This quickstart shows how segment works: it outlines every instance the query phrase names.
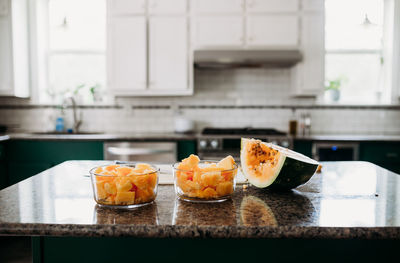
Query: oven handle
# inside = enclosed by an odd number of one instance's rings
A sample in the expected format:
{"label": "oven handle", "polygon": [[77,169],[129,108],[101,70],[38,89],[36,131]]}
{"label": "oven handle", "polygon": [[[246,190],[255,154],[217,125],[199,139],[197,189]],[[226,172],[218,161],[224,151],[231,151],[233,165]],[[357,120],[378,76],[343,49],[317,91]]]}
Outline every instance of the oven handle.
{"label": "oven handle", "polygon": [[174,153],[174,151],[173,150],[163,149],[158,149],[138,148],[130,148],[112,147],[108,147],[107,150],[110,154],[123,156],[130,155],[148,155],[161,154]]}

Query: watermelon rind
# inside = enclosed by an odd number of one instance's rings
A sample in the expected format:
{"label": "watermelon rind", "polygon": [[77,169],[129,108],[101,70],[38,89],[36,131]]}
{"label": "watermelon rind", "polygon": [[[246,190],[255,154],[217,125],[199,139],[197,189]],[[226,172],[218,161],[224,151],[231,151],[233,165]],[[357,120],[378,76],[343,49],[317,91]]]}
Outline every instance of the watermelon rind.
{"label": "watermelon rind", "polygon": [[[286,190],[295,188],[307,182],[314,174],[319,164],[318,162],[306,156],[283,147],[253,139],[242,138],[241,146],[241,165],[244,176],[249,182],[251,184],[259,188],[266,188],[266,187],[274,189]],[[264,180],[251,176],[248,169],[246,166],[246,153],[244,149],[245,144],[252,141],[258,141],[269,147],[279,151],[281,155],[275,169],[275,172],[272,177]]]}

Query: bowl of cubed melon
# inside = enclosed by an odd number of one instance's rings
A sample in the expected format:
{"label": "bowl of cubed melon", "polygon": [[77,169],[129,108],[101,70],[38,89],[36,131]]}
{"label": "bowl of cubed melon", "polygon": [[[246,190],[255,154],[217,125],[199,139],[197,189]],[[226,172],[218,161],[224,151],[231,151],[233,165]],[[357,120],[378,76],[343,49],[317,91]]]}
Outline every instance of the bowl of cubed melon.
{"label": "bowl of cubed melon", "polygon": [[92,168],[90,171],[92,185],[95,201],[101,206],[125,208],[135,208],[152,203],[156,199],[159,173],[159,169],[152,165],[144,163],[138,163],[136,164],[120,164],[104,165]]}
{"label": "bowl of cubed melon", "polygon": [[238,167],[232,156],[228,156],[221,160],[200,160],[198,156],[194,155],[190,155],[188,158],[184,159],[180,162],[173,165],[174,182],[175,192],[178,198],[185,201],[204,203],[213,202],[221,202],[230,199],[235,189],[236,182],[236,178]]}

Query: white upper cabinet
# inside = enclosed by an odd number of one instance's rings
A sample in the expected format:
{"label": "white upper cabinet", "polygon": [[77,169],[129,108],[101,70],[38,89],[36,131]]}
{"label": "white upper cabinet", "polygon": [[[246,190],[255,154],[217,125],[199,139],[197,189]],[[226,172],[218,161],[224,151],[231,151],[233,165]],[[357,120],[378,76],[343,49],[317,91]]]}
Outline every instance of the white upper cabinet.
{"label": "white upper cabinet", "polygon": [[[193,91],[193,84],[191,57],[189,53],[189,37],[187,11],[187,0],[151,0],[143,1],[145,8],[142,14],[136,11],[141,9],[140,1],[134,1],[108,0],[109,13],[108,11],[107,57],[108,85],[116,96],[151,96],[174,95],[190,95]],[[126,13],[123,12],[123,6],[130,10]]]}
{"label": "white upper cabinet", "polygon": [[317,11],[323,12],[324,10],[325,0],[303,0],[302,3],[302,9],[305,11],[314,11],[319,12]]}
{"label": "white upper cabinet", "polygon": [[0,95],[5,95],[8,93],[12,93],[12,72],[11,68],[12,62],[12,53],[10,52],[11,48],[11,38],[9,33],[10,31],[10,24],[8,19],[0,16],[0,59]]}
{"label": "white upper cabinet", "polygon": [[247,0],[246,2],[246,6],[247,12],[252,13],[273,12],[294,12],[298,11],[299,5],[299,1],[297,0]]}
{"label": "white upper cabinet", "polygon": [[112,15],[119,15],[138,14],[144,14],[146,11],[146,0],[109,0],[108,3],[108,9]]}
{"label": "white upper cabinet", "polygon": [[200,16],[195,18],[194,17],[193,34],[193,42],[196,47],[235,47],[243,45],[243,20],[242,16]]}
{"label": "white upper cabinet", "polygon": [[108,65],[108,70],[109,74],[108,79],[109,85],[115,94],[130,94],[136,91],[146,89],[146,85],[147,71],[146,73],[147,62],[146,23],[145,17],[116,17],[111,19],[110,32],[108,46],[109,57],[111,58]]}
{"label": "white upper cabinet", "polygon": [[29,97],[30,93],[29,66],[28,35],[28,12],[27,1],[19,0],[0,0],[0,96]]}
{"label": "white upper cabinet", "polygon": [[185,91],[189,91],[188,86],[188,48],[187,44],[188,40],[187,25],[187,21],[186,17],[152,17],[149,21],[149,55],[150,59],[149,70],[149,89],[155,92],[160,92],[162,93],[166,91],[170,93],[174,91],[180,92]]}
{"label": "white upper cabinet", "polygon": [[148,0],[148,9],[150,14],[186,14],[187,8],[187,1],[185,0]]}
{"label": "white upper cabinet", "polygon": [[191,3],[192,9],[195,14],[238,14],[242,13],[244,5],[244,0],[192,0]]}
{"label": "white upper cabinet", "polygon": [[258,46],[281,47],[296,47],[298,44],[298,17],[295,15],[274,15],[266,16],[256,15],[248,16],[247,25],[247,36],[246,40],[248,46]]}

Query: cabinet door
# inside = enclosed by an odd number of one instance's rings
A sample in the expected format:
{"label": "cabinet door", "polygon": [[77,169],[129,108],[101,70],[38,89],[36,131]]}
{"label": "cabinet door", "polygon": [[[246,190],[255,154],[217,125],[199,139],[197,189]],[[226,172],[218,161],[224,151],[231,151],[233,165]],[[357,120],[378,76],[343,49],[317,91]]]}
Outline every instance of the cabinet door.
{"label": "cabinet door", "polygon": [[138,90],[142,90],[146,89],[147,64],[146,29],[146,22],[144,17],[115,17],[110,19],[108,39],[108,54],[110,63],[108,63],[109,81],[109,85],[116,95],[131,94]]}
{"label": "cabinet door", "polygon": [[299,4],[298,0],[248,0],[246,1],[247,5],[246,8],[249,13],[270,12],[295,12],[298,10]]}
{"label": "cabinet door", "polygon": [[149,74],[150,78],[149,87],[150,92],[155,91],[164,91],[167,93],[171,91],[188,89],[188,53],[187,22],[186,17],[152,17],[149,22],[149,58],[150,56]]}
{"label": "cabinet door", "polygon": [[151,14],[185,14],[186,12],[186,0],[148,0],[149,12]]}
{"label": "cabinet door", "polygon": [[225,46],[229,47],[236,46],[241,46],[243,43],[243,20],[241,16],[220,16],[216,17],[211,16],[207,17],[199,17],[195,18],[193,27],[194,31],[193,41],[195,46]]}
{"label": "cabinet door", "polygon": [[242,12],[243,10],[244,0],[192,0],[191,4],[193,12],[197,14],[211,14],[215,13],[228,14],[238,14]]}
{"label": "cabinet door", "polygon": [[325,58],[324,35],[324,17],[321,13],[317,15],[307,15],[303,17],[302,26],[301,44],[303,55],[303,61],[296,65],[293,70],[293,82],[296,94],[294,95],[309,96],[317,95],[323,91],[324,83],[324,64]]}
{"label": "cabinet door", "polygon": [[12,80],[12,59],[11,36],[10,32],[11,29],[8,17],[4,17],[0,16],[0,74],[0,95],[13,95]]}
{"label": "cabinet door", "polygon": [[295,15],[273,15],[267,16],[253,15],[248,17],[247,30],[247,45],[252,46],[266,46],[289,47],[298,46],[298,17]]}
{"label": "cabinet door", "polygon": [[108,9],[110,14],[113,15],[117,15],[136,14],[144,14],[146,9],[146,0],[108,0]]}

